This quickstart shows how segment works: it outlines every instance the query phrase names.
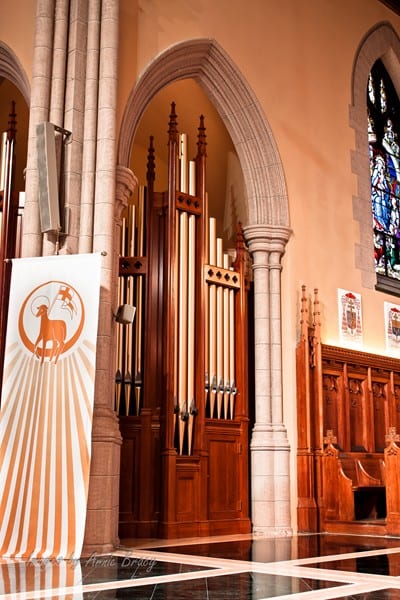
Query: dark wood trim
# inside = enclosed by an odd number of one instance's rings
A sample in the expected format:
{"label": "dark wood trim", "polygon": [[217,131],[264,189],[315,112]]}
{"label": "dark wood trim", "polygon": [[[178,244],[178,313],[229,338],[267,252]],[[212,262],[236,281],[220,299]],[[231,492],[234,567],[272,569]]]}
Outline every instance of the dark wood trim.
{"label": "dark wood trim", "polygon": [[400,4],[399,0],[379,0],[380,2],[389,8],[398,15],[400,15]]}

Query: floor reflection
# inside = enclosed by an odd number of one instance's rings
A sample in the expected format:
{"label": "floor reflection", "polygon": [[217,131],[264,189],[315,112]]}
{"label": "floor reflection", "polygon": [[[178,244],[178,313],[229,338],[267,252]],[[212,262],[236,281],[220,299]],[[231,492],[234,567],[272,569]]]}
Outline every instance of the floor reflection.
{"label": "floor reflection", "polygon": [[[122,599],[159,600],[202,600],[206,599],[211,600],[260,600],[267,597],[271,598],[283,595],[301,593],[305,591],[318,590],[340,584],[329,582],[253,573],[242,573],[237,575],[227,577],[223,576],[196,580],[188,582],[181,582],[149,586],[144,586],[119,590],[115,596],[103,596],[109,598]],[[84,600],[91,600],[97,597],[91,594],[84,594]]]}
{"label": "floor reflection", "polygon": [[0,600],[32,600],[45,597],[57,600],[131,599],[152,600],[223,600],[259,600],[271,598],[288,599],[303,599],[400,600],[400,538],[316,534],[279,538],[262,538],[243,536],[167,541],[124,540],[116,552],[105,555],[94,555],[71,561],[41,560],[0,560]]}

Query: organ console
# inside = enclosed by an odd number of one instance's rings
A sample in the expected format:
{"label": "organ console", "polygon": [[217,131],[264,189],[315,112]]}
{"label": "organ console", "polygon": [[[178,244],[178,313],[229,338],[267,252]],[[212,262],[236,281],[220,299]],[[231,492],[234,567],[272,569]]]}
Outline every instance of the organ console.
{"label": "organ console", "polygon": [[249,288],[247,251],[240,225],[234,252],[224,251],[222,238],[218,237],[216,219],[208,216],[208,199],[206,189],[206,133],[203,115],[200,119],[197,136],[197,154],[194,160],[188,160],[188,134],[179,133],[175,106],[172,102],[168,134],[168,184],[166,192],[155,192],[154,185],[156,172],[154,138],[150,138],[147,166],[147,185],[140,188],[138,201],[129,205],[122,221],[119,282],[119,303],[133,303],[137,308],[133,325],[117,325],[115,399],[123,441],[121,456],[120,537],[176,537],[222,533],[245,533],[250,531],[248,500],[247,298]]}

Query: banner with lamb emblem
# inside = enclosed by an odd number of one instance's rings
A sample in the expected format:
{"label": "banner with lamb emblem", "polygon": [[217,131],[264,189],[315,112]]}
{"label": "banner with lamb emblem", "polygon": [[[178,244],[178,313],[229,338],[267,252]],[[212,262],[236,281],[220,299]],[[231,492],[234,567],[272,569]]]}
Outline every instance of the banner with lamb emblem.
{"label": "banner with lamb emblem", "polygon": [[82,547],[85,524],[91,450],[91,439],[100,284],[100,253],[19,259],[13,260],[0,417],[0,556],[40,558],[79,558]]}

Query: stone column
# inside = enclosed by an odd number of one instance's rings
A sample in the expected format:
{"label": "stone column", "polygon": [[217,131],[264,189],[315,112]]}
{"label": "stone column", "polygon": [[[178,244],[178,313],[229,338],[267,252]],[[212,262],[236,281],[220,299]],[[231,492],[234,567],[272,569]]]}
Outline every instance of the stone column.
{"label": "stone column", "polygon": [[98,104],[100,64],[99,59],[100,52],[101,10],[101,0],[89,0],[88,8],[90,17],[88,22],[87,39],[86,66],[85,95],[84,122],[82,152],[82,185],[81,190],[80,213],[79,252],[91,252],[93,244],[94,203],[96,179],[96,157],[97,149],[96,145],[98,124]]}
{"label": "stone column", "polygon": [[254,289],[255,373],[255,423],[250,444],[251,460],[251,499],[253,530],[254,535],[291,535],[290,494],[289,478],[290,474],[289,455],[290,449],[285,426],[283,420],[282,371],[281,310],[281,261],[291,230],[283,226],[261,225],[252,225],[245,228],[244,233],[253,261]]}
{"label": "stone column", "polygon": [[26,192],[24,214],[24,232],[22,242],[22,256],[40,256],[42,252],[42,235],[40,225],[38,197],[38,178],[36,139],[36,127],[38,123],[48,120],[49,111],[53,55],[53,47],[55,0],[37,0],[36,25],[32,71],[32,77],[29,130],[28,151],[26,175]]}
{"label": "stone column", "polygon": [[119,494],[119,471],[121,439],[118,422],[114,409],[114,384],[115,372],[112,354],[114,328],[113,323],[113,308],[115,281],[118,274],[115,270],[114,251],[116,180],[116,102],[117,80],[118,28],[118,3],[113,0],[102,0],[99,54],[99,74],[97,120],[97,141],[93,230],[93,251],[103,253],[101,277],[100,308],[97,349],[97,355],[92,440],[92,458],[87,515],[83,554],[102,553],[112,550],[118,542]]}

